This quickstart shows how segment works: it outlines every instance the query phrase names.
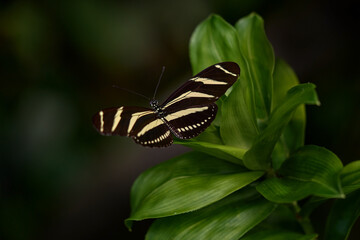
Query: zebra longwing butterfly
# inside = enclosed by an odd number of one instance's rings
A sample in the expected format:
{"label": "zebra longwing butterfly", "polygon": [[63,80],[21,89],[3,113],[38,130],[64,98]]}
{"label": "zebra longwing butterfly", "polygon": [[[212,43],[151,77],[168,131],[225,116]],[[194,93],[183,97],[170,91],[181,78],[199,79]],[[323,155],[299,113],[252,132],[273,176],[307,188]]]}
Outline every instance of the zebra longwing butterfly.
{"label": "zebra longwing butterfly", "polygon": [[103,135],[116,135],[132,137],[135,142],[147,147],[165,147],[170,146],[173,142],[172,134],[181,139],[187,139],[195,137],[205,130],[215,118],[217,111],[217,106],[214,102],[224,94],[229,87],[232,86],[239,76],[240,72],[239,66],[233,62],[223,62],[211,66],[202,71],[190,79],[168,97],[168,98],[163,104],[159,105],[158,101],[154,99],[150,101],[151,108],[125,106],[117,108],[109,108],[100,111],[93,116],[93,124],[99,133]]}

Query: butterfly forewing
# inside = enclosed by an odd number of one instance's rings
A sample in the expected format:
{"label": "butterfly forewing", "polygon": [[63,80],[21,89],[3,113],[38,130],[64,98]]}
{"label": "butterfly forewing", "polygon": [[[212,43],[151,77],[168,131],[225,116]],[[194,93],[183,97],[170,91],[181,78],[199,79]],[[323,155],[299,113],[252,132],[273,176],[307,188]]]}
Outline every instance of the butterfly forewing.
{"label": "butterfly forewing", "polygon": [[138,121],[143,121],[143,124],[147,124],[144,122],[144,118],[146,119],[150,116],[155,117],[154,111],[148,108],[138,107],[134,107],[124,106],[126,107],[114,108],[110,108],[100,111],[93,116],[93,124],[100,134],[106,135],[110,135],[131,136],[130,134],[133,127]]}
{"label": "butterfly forewing", "polygon": [[165,109],[168,113],[174,112],[178,109],[186,108],[188,106],[200,105],[209,104],[214,102],[225,93],[228,88],[236,81],[240,73],[240,69],[236,63],[232,62],[223,62],[209,67],[196,75],[185,83],[172,94],[170,96],[162,105],[161,107]]}
{"label": "butterfly forewing", "polygon": [[122,107],[118,108],[111,108],[102,110],[93,116],[93,124],[100,134],[107,135],[113,135],[128,136],[133,138],[135,142],[145,146],[154,147],[165,147],[170,145],[173,141],[170,131],[162,120],[159,119],[153,110],[147,108],[137,107]]}

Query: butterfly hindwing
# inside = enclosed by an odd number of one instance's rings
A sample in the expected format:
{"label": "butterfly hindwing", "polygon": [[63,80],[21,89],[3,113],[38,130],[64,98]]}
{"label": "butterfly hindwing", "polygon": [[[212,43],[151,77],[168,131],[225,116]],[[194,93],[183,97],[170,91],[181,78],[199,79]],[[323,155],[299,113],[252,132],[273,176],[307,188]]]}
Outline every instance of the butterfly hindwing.
{"label": "butterfly hindwing", "polygon": [[203,105],[193,106],[173,113],[168,115],[163,119],[167,122],[171,129],[177,137],[183,139],[187,139],[192,138],[197,136],[205,130],[211,123],[215,119],[217,111],[217,104],[213,103],[209,105]]}
{"label": "butterfly hindwing", "polygon": [[147,147],[165,147],[170,146],[173,142],[173,138],[171,132],[164,122],[164,121],[158,118],[157,118],[152,121],[147,123],[148,124],[141,126],[137,126],[140,128],[135,129],[132,137],[136,143],[140,144]]}

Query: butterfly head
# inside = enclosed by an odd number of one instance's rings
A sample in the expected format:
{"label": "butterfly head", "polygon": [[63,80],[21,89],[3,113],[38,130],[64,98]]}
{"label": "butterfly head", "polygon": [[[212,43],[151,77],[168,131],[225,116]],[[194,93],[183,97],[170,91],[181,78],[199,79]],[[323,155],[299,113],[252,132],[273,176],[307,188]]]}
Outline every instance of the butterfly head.
{"label": "butterfly head", "polygon": [[159,104],[157,100],[154,99],[150,101],[150,105],[152,109],[153,108],[155,110],[159,108]]}

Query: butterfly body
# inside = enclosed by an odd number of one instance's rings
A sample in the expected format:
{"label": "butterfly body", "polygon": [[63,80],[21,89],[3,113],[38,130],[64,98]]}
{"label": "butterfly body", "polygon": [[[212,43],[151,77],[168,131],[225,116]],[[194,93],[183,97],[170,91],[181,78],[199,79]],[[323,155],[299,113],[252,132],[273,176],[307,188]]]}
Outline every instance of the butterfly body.
{"label": "butterfly body", "polygon": [[187,139],[195,137],[205,130],[216,117],[217,109],[216,100],[223,95],[228,88],[236,81],[240,73],[240,70],[237,64],[232,62],[224,62],[213,65],[207,68],[186,82],[167,98],[163,104],[159,105],[157,100],[150,100],[150,108],[124,106],[119,108],[111,108],[100,111],[93,116],[93,124],[100,134],[105,135],[116,135],[132,137],[136,143],[140,144],[147,147],[166,147],[172,144],[173,140],[172,134],[181,139]]}
{"label": "butterfly body", "polygon": [[159,118],[161,118],[165,117],[165,113],[163,108],[160,107],[157,100],[151,100],[150,103],[151,108],[152,108]]}

